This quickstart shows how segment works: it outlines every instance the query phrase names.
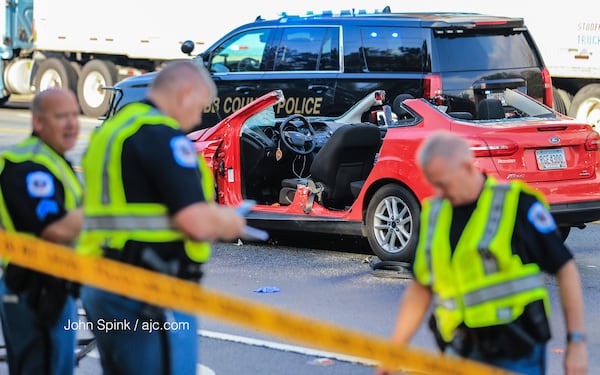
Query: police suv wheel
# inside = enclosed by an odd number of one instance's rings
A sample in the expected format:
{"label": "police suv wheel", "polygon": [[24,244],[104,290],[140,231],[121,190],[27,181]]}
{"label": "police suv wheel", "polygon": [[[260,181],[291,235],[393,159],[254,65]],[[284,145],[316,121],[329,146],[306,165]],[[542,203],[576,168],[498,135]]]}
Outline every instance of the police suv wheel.
{"label": "police suv wheel", "polygon": [[411,262],[416,248],[418,238],[420,207],[415,197],[404,187],[394,184],[390,184],[382,187],[374,194],[368,205],[366,220],[367,237],[372,250],[382,261],[392,261]]}

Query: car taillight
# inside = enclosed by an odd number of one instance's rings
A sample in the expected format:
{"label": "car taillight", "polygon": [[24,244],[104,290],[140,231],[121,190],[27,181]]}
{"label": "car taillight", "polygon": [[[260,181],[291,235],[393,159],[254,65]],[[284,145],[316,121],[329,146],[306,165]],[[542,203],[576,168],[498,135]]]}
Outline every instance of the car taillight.
{"label": "car taillight", "polygon": [[506,25],[508,22],[505,20],[491,20],[489,21],[477,21],[476,20],[475,25],[479,26],[486,25]]}
{"label": "car taillight", "polygon": [[514,154],[518,149],[518,145],[511,140],[499,138],[486,138],[485,140],[478,138],[467,138],[471,151],[475,157],[491,157],[508,156]]}
{"label": "car taillight", "polygon": [[423,97],[428,101],[437,102],[434,104],[441,105],[442,103],[442,79],[440,75],[434,74],[427,74],[424,79]]}
{"label": "car taillight", "polygon": [[584,146],[586,151],[599,151],[600,149],[600,136],[597,132],[593,131],[587,137]]}
{"label": "car taillight", "polygon": [[542,77],[544,85],[544,92],[545,96],[544,100],[544,104],[551,108],[553,107],[553,93],[552,82],[550,74],[547,68],[543,68],[541,72]]}

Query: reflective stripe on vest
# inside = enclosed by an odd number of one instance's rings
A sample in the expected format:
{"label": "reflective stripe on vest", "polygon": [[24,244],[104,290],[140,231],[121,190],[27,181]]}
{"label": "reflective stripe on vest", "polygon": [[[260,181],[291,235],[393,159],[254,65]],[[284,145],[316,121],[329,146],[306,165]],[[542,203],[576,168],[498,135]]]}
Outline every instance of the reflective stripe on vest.
{"label": "reflective stripe on vest", "polygon": [[[184,242],[184,247],[189,258],[196,262],[205,262],[210,256],[210,245],[206,242],[189,241],[182,232],[174,226],[168,213],[168,209],[163,203],[127,203],[120,173],[120,160],[122,156],[122,146],[128,138],[135,134],[141,126],[156,124],[179,128],[174,119],[167,117],[155,108],[144,103],[132,103],[125,107],[114,117],[105,123],[92,137],[97,137],[96,142],[92,139],[87,153],[84,157],[84,168],[87,183],[89,187],[84,208],[85,220],[79,252],[100,255],[102,246],[122,250],[128,240],[147,242],[168,242],[180,240]],[[208,202],[213,197],[214,185],[210,169],[199,163],[198,168],[203,179],[202,186],[204,191],[208,185],[213,189],[203,192]]]}
{"label": "reflective stripe on vest", "polygon": [[496,185],[492,187],[494,190],[494,194],[492,198],[491,206],[484,233],[483,238],[480,240],[478,249],[483,263],[486,274],[498,272],[499,268],[497,260],[493,253],[490,250],[490,244],[497,234],[502,217],[504,201],[509,187],[508,185]]}
{"label": "reflective stripe on vest", "polygon": [[424,202],[422,216],[426,225],[421,227],[423,244],[418,250],[415,259],[415,276],[419,282],[431,286],[434,294],[435,314],[441,335],[447,342],[451,341],[456,328],[463,323],[468,327],[482,327],[507,323],[519,317],[527,304],[537,300],[543,300],[549,314],[548,296],[539,268],[535,263],[523,264],[520,258],[512,253],[511,242],[519,195],[522,190],[531,192],[525,184],[515,182],[508,185],[498,185],[495,180],[488,178],[472,215],[463,230],[453,255],[450,248],[449,235],[451,224],[452,208],[447,200],[431,199]]}
{"label": "reflective stripe on vest", "polygon": [[544,279],[542,274],[534,274],[530,275],[526,275],[520,278],[514,280],[510,280],[499,284],[493,285],[467,293],[463,296],[463,300],[465,307],[470,307],[487,302],[507,297],[537,288],[544,287]]}
{"label": "reflective stripe on vest", "polygon": [[170,219],[165,216],[135,216],[131,215],[123,216],[98,216],[86,217],[84,224],[84,228],[87,230],[112,230],[116,229],[123,230],[138,230],[142,229],[149,230],[161,230],[174,229]]}
{"label": "reflective stripe on vest", "polygon": [[429,271],[430,280],[429,283],[433,283],[434,274],[431,271],[433,266],[432,263],[432,248],[433,236],[435,228],[436,219],[442,206],[443,201],[440,199],[434,199],[431,204],[430,214],[428,216],[430,225],[427,226],[426,235],[425,253],[426,263],[427,268]]}

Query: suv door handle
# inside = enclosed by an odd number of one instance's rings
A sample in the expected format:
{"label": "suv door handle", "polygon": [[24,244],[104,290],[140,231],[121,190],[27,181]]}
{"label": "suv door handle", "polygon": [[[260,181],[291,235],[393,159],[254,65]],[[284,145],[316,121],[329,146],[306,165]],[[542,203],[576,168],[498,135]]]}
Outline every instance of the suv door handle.
{"label": "suv door handle", "polygon": [[330,87],[326,85],[321,85],[311,84],[308,86],[308,90],[310,90],[318,94],[321,94],[329,90],[330,88]]}
{"label": "suv door handle", "polygon": [[248,95],[252,92],[256,90],[256,87],[254,86],[237,86],[235,89],[236,92],[241,94],[244,95]]}

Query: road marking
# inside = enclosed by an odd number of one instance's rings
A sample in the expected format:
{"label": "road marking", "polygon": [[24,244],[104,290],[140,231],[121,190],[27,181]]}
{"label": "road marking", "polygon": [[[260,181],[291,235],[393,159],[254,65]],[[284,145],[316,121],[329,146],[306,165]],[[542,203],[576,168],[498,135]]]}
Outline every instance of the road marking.
{"label": "road marking", "polygon": [[343,354],[319,350],[306,347],[280,343],[276,342],[236,335],[219,332],[204,330],[198,330],[198,334],[203,337],[260,347],[281,351],[290,352],[309,356],[324,357],[340,361],[365,365],[370,366],[376,366],[377,362],[368,360],[364,358],[345,355]]}
{"label": "road marking", "polygon": [[213,370],[208,367],[198,363],[196,371],[196,375],[216,375],[216,374]]}

